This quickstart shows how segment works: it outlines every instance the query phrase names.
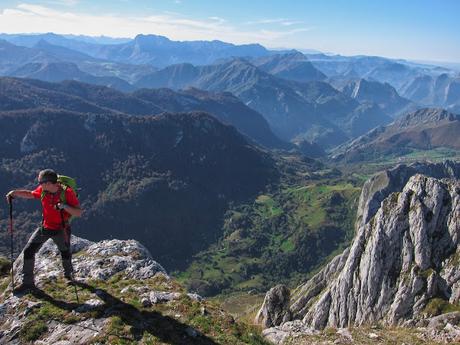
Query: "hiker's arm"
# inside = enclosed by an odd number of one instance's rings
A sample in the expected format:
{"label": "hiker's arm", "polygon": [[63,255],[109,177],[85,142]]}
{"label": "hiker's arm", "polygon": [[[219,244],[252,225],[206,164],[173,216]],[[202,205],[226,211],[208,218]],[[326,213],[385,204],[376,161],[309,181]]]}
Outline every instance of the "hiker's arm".
{"label": "hiker's arm", "polygon": [[79,206],[71,206],[67,204],[59,203],[58,204],[58,208],[61,209],[65,210],[66,212],[75,217],[79,217],[82,215],[83,211]]}
{"label": "hiker's arm", "polygon": [[12,198],[16,198],[33,199],[35,198],[31,190],[13,190],[9,192],[6,195],[7,200],[9,200],[12,196]]}

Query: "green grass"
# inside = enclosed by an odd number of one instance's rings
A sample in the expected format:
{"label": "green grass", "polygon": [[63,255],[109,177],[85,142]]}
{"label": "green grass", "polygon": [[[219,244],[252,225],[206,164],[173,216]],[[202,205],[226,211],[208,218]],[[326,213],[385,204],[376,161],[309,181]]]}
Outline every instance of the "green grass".
{"label": "green grass", "polygon": [[288,199],[290,195],[298,206],[295,211],[294,215],[300,223],[306,224],[310,229],[316,229],[325,222],[327,221],[331,213],[334,213],[334,206],[329,209],[326,207],[329,199],[334,192],[339,194],[333,194],[350,200],[358,195],[360,188],[354,186],[349,183],[342,183],[344,184],[328,185],[311,185],[299,188],[291,189],[287,191]]}
{"label": "green grass", "polygon": [[447,301],[440,298],[432,298],[425,307],[423,311],[424,316],[430,317],[456,311],[460,311],[460,305],[456,304],[452,304]]}
{"label": "green grass", "polygon": [[41,335],[45,333],[48,329],[48,327],[45,321],[41,319],[35,318],[31,318],[25,322],[21,328],[19,335],[20,339],[27,342],[34,341],[40,338]]}
{"label": "green grass", "polygon": [[283,252],[293,252],[295,249],[295,245],[292,240],[288,238],[289,239],[287,239],[281,243],[280,248]]}
{"label": "green grass", "polygon": [[241,205],[229,211],[224,222],[224,236],[217,244],[198,254],[185,272],[173,273],[179,280],[200,293],[206,295],[212,290],[212,294],[254,290],[262,292],[279,282],[294,286],[311,271],[315,269],[327,259],[330,254],[343,247],[352,237],[356,205],[361,188],[347,180],[337,180],[330,183],[318,182],[301,185],[285,185],[278,190],[258,195],[252,204]]}
{"label": "green grass", "polygon": [[256,198],[255,203],[258,207],[257,208],[260,215],[264,217],[269,218],[280,216],[283,212],[283,211],[278,205],[276,201],[271,197],[267,195],[261,195]]}

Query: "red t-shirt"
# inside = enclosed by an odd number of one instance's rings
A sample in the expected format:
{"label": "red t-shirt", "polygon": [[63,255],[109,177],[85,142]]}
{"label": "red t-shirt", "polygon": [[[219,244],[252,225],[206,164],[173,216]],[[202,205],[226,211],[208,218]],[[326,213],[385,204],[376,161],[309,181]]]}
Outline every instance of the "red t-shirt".
{"label": "red t-shirt", "polygon": [[[43,210],[43,225],[46,229],[57,230],[62,229],[62,224],[61,211],[56,209],[55,206],[60,202],[61,190],[60,188],[55,194],[47,192],[44,197],[41,201]],[[65,191],[66,200],[66,204],[73,207],[79,207],[79,202],[74,191],[69,187]],[[38,186],[32,193],[36,199],[40,199],[42,192],[42,186]],[[64,210],[63,215],[64,221],[69,221],[67,220],[72,216]]]}

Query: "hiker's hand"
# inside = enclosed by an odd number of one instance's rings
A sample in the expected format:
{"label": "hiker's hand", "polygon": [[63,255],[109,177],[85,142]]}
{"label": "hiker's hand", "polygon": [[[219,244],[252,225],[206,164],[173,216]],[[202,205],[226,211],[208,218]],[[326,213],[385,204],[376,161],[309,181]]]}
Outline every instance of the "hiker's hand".
{"label": "hiker's hand", "polygon": [[15,191],[13,190],[9,192],[6,195],[6,199],[9,204],[14,197],[14,193]]}
{"label": "hiker's hand", "polygon": [[61,210],[63,210],[67,208],[68,206],[67,204],[63,203],[59,203],[56,205],[56,209]]}

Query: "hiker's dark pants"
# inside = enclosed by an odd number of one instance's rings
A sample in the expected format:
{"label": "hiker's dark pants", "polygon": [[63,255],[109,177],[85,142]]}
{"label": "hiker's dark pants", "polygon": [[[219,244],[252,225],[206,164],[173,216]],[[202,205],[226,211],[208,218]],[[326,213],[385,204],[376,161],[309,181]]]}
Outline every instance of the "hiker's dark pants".
{"label": "hiker's dark pants", "polygon": [[57,246],[61,254],[65,277],[71,277],[72,272],[73,270],[71,262],[70,237],[70,228],[65,230],[48,230],[40,226],[40,227],[36,229],[30,238],[24,249],[23,272],[23,284],[34,284],[34,273],[35,255],[46,241],[51,238]]}

